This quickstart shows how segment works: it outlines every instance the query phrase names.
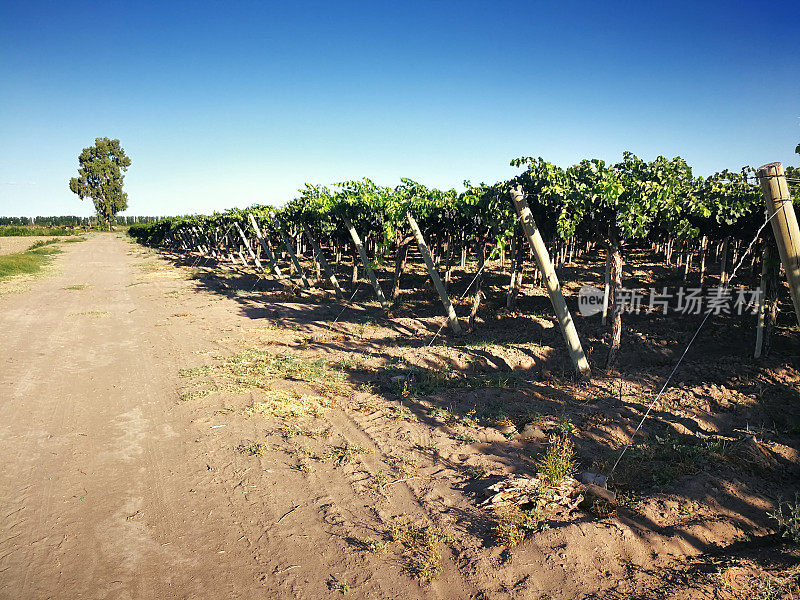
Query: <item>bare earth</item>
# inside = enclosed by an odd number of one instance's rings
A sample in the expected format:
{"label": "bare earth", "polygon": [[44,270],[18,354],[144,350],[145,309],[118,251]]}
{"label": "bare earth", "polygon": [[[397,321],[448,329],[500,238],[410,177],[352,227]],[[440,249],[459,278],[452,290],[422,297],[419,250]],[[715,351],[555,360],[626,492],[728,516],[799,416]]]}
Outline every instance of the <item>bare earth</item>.
{"label": "bare earth", "polygon": [[[560,410],[587,431],[620,416],[617,398],[565,400],[558,380],[521,390],[480,389],[438,394],[462,421],[442,423],[422,400],[391,404],[379,393],[387,343],[414,334],[415,321],[399,319],[393,329],[351,313],[345,334],[320,341],[340,306],[320,304],[316,312],[285,302],[264,302],[261,296],[222,292],[224,285],[163,259],[113,234],[97,234],[84,243],[64,246],[55,275],[35,280],[28,292],[0,297],[0,516],[0,598],[336,598],[344,592],[354,598],[693,598],[692,585],[706,581],[704,573],[687,573],[692,559],[745,538],[772,535],[765,512],[775,504],[766,496],[751,490],[746,474],[737,479],[701,473],[677,483],[676,493],[656,493],[638,509],[599,517],[583,514],[537,533],[511,551],[493,543],[490,520],[477,505],[487,480],[528,468],[545,444],[507,439],[498,429],[474,425],[468,406],[521,400],[540,407],[560,399]],[[203,396],[209,383],[179,375],[182,368],[212,369],[221,359],[252,349],[331,361],[357,360],[344,383],[326,383],[301,376],[268,384],[273,394],[331,396],[332,408],[321,416],[290,419],[248,414],[246,409],[264,398],[264,389],[226,389]],[[440,546],[442,570],[430,583],[420,582],[399,542],[391,543],[386,530],[399,523],[435,524],[450,533]],[[395,351],[408,361],[452,359],[453,365],[498,359],[482,347],[437,356],[395,345]],[[792,449],[773,445],[777,461],[797,462]],[[385,540],[386,551],[366,551],[369,540]],[[792,398],[797,372],[782,374]],[[241,448],[258,443],[255,457]]]}
{"label": "bare earth", "polygon": [[59,238],[43,236],[0,236],[0,255],[9,254],[23,251],[27,249],[36,242]]}

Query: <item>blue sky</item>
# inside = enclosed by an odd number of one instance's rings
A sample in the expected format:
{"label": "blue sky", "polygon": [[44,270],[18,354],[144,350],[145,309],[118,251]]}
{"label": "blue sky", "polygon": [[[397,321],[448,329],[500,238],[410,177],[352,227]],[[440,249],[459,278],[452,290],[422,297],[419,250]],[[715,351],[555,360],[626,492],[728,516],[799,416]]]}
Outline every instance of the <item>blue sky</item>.
{"label": "blue sky", "polygon": [[685,157],[699,174],[775,161],[798,165],[800,158],[792,152],[800,139],[800,11],[794,2],[772,2],[767,10],[754,2],[620,2],[483,3],[465,2],[127,3],[3,2],[0,13],[0,215],[92,214],[92,206],[68,191],[67,180],[77,172],[77,155],[97,137],[119,138],[134,163],[125,176],[131,214],[183,214],[289,201],[304,182],[327,183],[365,176],[389,186],[408,176],[430,186],[459,188],[463,180],[494,182],[515,174],[508,161],[517,156],[541,156],[564,167],[591,156],[617,162],[626,149],[648,160],[660,155]]}

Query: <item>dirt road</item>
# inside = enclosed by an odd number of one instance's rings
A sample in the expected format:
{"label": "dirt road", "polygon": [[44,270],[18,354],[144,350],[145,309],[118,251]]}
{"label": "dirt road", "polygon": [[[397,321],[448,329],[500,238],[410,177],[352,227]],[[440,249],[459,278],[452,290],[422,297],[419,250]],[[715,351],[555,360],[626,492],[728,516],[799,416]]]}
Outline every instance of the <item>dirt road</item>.
{"label": "dirt road", "polygon": [[[402,573],[398,564],[365,572],[365,557],[351,548],[348,533],[369,531],[375,520],[374,507],[353,494],[353,483],[364,474],[344,467],[329,477],[308,479],[281,453],[257,462],[235,451],[244,437],[263,438],[263,424],[246,419],[220,399],[180,403],[180,369],[231,341],[216,339],[252,325],[252,315],[242,314],[236,301],[198,290],[186,274],[115,234],[100,234],[81,244],[68,245],[56,259],[56,274],[34,280],[27,292],[0,297],[0,391],[0,508],[0,598],[320,598],[346,591],[339,582],[357,583],[364,597],[467,597],[472,592],[451,560],[437,581],[424,588]],[[397,486],[398,498],[392,505],[393,514],[420,512],[409,493]],[[370,443],[367,435],[341,415],[337,424],[350,438]]]}
{"label": "dirt road", "polygon": [[66,253],[58,257],[60,274],[35,281],[30,292],[0,298],[0,457],[0,505],[2,512],[0,540],[0,597],[9,598],[193,598],[251,597],[262,592],[259,567],[245,545],[236,543],[241,528],[223,488],[209,484],[211,470],[196,458],[201,455],[185,414],[175,410],[181,356],[190,352],[181,329],[155,326],[166,317],[163,295],[172,281],[140,282],[130,244],[114,235],[97,235],[87,242],[65,246]]}

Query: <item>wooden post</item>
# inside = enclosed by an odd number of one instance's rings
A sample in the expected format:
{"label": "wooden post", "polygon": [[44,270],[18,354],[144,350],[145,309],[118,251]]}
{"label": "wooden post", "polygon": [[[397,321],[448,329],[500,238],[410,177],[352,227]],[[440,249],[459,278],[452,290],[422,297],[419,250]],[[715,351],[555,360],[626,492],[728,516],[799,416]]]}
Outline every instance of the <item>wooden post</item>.
{"label": "wooden post", "polygon": [[730,236],[725,236],[723,243],[722,252],[720,274],[720,287],[725,287],[727,282],[728,277],[727,270],[727,261],[729,245]]}
{"label": "wooden post", "polygon": [[312,249],[316,256],[318,261],[322,266],[328,279],[333,287],[336,294],[337,298],[341,299],[343,294],[337,279],[331,268],[320,247],[314,239],[305,224],[303,224],[303,232],[311,245]]}
{"label": "wooden post", "polygon": [[434,286],[439,295],[446,312],[451,328],[456,335],[460,335],[462,331],[455,311],[439,276],[422,233],[417,223],[411,214],[407,212],[406,217],[416,240]]}
{"label": "wooden post", "polygon": [[350,220],[346,217],[342,217],[345,224],[355,245],[366,273],[374,289],[382,308],[388,311],[389,304],[385,297],[375,274],[370,266],[366,252],[357,232]]}
{"label": "wooden post", "polygon": [[273,270],[277,277],[281,278],[282,276],[281,272],[277,264],[277,261],[271,249],[265,240],[257,223],[251,212],[248,215],[251,225],[262,248],[267,256],[269,261],[272,266]]}
{"label": "wooden post", "polygon": [[521,185],[510,191],[516,211],[521,221],[538,266],[542,272],[544,280],[572,361],[579,375],[589,377],[591,372],[572,318],[567,306],[540,232],[534,220],[529,207],[523,195]]}
{"label": "wooden post", "polygon": [[767,209],[767,216],[771,218],[771,224],[776,240],[780,258],[784,268],[797,319],[800,325],[800,230],[792,203],[782,165],[779,161],[760,167],[757,172],[765,198]]}

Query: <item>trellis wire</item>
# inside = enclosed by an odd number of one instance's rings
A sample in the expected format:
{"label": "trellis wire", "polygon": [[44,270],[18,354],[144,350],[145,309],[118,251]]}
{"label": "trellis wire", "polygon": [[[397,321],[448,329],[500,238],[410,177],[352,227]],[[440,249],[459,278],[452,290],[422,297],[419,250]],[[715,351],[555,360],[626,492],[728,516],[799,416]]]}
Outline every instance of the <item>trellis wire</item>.
{"label": "trellis wire", "polygon": [[[650,405],[639,423],[631,435],[628,441],[608,474],[610,479],[622,458],[632,443],[636,435],[667,387],[700,332],[712,314],[709,310],[706,314],[670,373],[666,379],[657,395]],[[745,258],[749,253],[765,227],[779,211],[777,209],[760,227],[732,272],[731,276],[728,280],[723,288],[726,293],[730,287],[730,282],[734,279]],[[791,204],[791,200],[782,200],[782,205],[787,202]]]}
{"label": "trellis wire", "polygon": [[[458,301],[463,299],[469,291],[485,268],[489,261],[493,258],[496,251],[500,248],[501,243],[499,240],[486,260],[485,259],[483,264],[479,270],[478,270],[470,283],[458,299]],[[437,337],[449,321],[446,318],[445,320],[434,335],[431,340],[425,347],[431,347]]]}

